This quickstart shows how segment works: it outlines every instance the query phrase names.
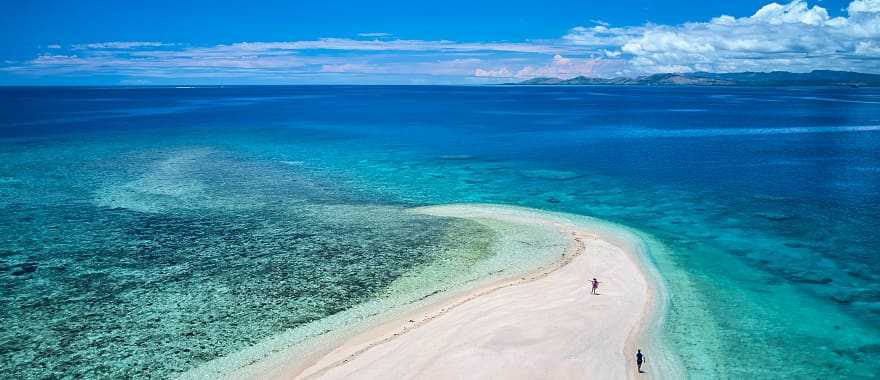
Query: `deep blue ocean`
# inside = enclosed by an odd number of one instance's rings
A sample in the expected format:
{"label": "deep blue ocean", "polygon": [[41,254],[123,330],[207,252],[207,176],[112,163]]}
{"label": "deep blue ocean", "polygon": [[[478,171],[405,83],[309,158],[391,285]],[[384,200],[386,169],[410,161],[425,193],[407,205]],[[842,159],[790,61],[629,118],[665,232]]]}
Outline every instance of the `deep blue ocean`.
{"label": "deep blue ocean", "polygon": [[663,336],[693,378],[874,378],[880,367],[880,89],[844,88],[328,86],[267,86],[263,87],[131,88],[0,88],[0,378],[168,378],[291,329],[340,312],[381,294],[391,283],[465,241],[477,250],[492,236],[474,224],[405,212],[412,206],[462,202],[499,203],[586,215],[629,226],[659,240],[666,248],[651,257],[665,280],[670,299]]}

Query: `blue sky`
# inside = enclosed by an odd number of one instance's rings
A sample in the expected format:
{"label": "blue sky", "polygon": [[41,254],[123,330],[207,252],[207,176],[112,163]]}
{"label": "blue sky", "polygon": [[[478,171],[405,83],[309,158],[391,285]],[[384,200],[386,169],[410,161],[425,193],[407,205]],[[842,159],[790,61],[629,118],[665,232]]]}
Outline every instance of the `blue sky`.
{"label": "blue sky", "polygon": [[831,69],[880,72],[880,0],[798,1],[787,3],[741,0],[727,2],[638,0],[545,2],[505,1],[448,1],[440,2],[394,1],[377,2],[289,1],[154,1],[148,2],[32,0],[0,3],[0,84],[193,84],[334,83],[496,83],[542,76],[632,76],[663,72],[714,71],[718,72]]}

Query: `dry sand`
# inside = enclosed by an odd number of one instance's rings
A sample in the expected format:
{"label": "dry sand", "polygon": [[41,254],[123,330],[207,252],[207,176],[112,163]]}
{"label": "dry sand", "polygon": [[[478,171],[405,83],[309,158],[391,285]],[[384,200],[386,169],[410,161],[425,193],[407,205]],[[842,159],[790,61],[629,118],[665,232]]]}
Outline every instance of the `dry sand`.
{"label": "dry sand", "polygon": [[[560,214],[539,212],[526,209],[485,205],[451,205],[422,208],[416,212],[484,221],[551,226],[568,239],[568,248],[555,264],[525,276],[501,280],[469,290],[438,297],[419,308],[315,350],[307,355],[298,355],[241,375],[252,378],[351,379],[584,379],[679,378],[666,355],[654,355],[657,346],[649,342],[647,330],[657,325],[658,292],[634,247],[598,228],[566,218]],[[649,359],[642,375],[635,370],[634,352],[641,347]],[[595,277],[601,282],[598,295],[591,295],[588,280]]]}

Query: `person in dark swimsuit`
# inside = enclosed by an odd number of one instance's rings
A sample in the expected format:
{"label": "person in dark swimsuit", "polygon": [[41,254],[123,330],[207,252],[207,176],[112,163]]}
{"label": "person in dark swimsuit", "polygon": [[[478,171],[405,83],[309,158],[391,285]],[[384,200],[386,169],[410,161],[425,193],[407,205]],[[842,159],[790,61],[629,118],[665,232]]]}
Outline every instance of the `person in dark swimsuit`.
{"label": "person in dark swimsuit", "polygon": [[599,284],[599,283],[596,278],[593,278],[592,282],[591,280],[592,288],[591,293],[594,294],[598,294],[597,292]]}
{"label": "person in dark swimsuit", "polygon": [[641,353],[640,349],[638,349],[636,355],[636,362],[638,369],[639,373],[643,373],[642,369],[641,368],[645,360],[645,356]]}

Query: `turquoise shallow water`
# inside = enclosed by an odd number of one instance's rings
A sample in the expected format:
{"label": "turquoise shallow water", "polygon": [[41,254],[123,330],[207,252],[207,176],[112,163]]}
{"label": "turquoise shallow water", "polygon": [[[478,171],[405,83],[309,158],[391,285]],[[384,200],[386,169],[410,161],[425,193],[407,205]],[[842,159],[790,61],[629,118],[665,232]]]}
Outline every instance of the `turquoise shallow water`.
{"label": "turquoise shallow water", "polygon": [[412,270],[430,265],[464,244],[479,253],[492,234],[474,223],[411,214],[403,210],[420,205],[465,202],[503,203],[592,216],[631,226],[655,241],[651,256],[667,283],[671,297],[664,336],[693,376],[777,378],[872,377],[879,367],[872,359],[880,350],[880,290],[877,259],[880,221],[880,91],[860,89],[820,89],[413,87],[235,87],[183,89],[14,89],[0,89],[0,319],[0,377],[169,377],[300,325],[329,316],[371,299]]}

